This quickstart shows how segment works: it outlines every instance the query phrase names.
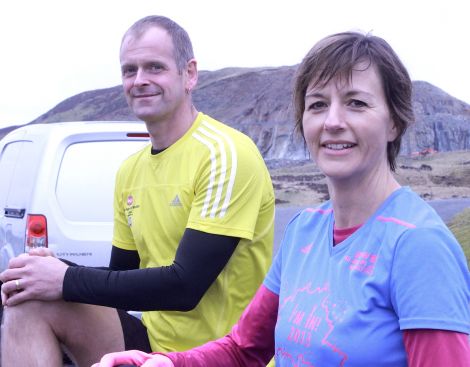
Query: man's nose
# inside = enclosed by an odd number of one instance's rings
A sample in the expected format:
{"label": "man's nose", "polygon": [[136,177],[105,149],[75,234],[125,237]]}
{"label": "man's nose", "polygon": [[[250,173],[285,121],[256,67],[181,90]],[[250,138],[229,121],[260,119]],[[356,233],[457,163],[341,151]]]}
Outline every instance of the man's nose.
{"label": "man's nose", "polygon": [[134,85],[139,86],[148,84],[149,82],[147,75],[143,69],[138,69],[135,75],[134,84]]}

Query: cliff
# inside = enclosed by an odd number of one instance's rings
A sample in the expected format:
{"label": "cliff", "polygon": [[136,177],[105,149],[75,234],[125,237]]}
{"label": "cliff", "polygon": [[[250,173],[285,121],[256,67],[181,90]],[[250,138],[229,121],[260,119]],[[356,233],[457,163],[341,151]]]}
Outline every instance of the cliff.
{"label": "cliff", "polygon": [[[291,100],[292,96],[291,89],[296,66],[287,66],[275,68],[228,68],[215,71],[200,71],[198,86],[194,92],[194,104],[200,110],[248,134],[255,141],[266,160],[301,160],[307,158],[303,143],[293,132],[293,124]],[[425,151],[450,151],[470,149],[470,105],[451,96],[435,86],[423,81],[414,81],[413,99],[416,121],[404,137],[402,154]],[[30,123],[44,123],[79,120],[135,120],[126,103],[120,86],[84,92],[65,100],[49,111]],[[0,129],[0,137],[5,133]]]}

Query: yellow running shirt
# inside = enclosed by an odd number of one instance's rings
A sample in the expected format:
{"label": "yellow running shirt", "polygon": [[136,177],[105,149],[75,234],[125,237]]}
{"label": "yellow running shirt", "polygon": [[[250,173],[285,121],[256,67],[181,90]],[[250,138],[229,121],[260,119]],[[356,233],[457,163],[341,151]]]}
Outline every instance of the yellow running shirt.
{"label": "yellow running shirt", "polygon": [[[260,153],[250,138],[238,131],[213,119],[203,113],[199,113],[191,128],[175,143],[159,154],[151,155],[151,145],[131,156],[123,163],[117,175],[114,207],[115,213],[113,245],[126,250],[137,250],[141,259],[140,268],[167,266],[172,264],[181,238],[186,228],[216,234],[242,238],[227,265],[205,294],[196,308],[190,312],[160,311],[143,312],[143,322],[147,328],[152,349],[161,352],[186,350],[227,334],[235,323],[261,283],[271,263],[272,255],[274,212],[274,195],[270,176]],[[165,297],[156,293],[154,297]]]}

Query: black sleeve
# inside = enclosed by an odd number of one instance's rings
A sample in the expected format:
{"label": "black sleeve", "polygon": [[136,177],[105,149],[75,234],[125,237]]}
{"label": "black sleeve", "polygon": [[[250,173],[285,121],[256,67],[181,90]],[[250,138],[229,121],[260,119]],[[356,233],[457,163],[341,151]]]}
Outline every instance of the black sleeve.
{"label": "black sleeve", "polygon": [[65,275],[63,289],[63,298],[67,301],[86,303],[137,311],[160,310],[188,311],[194,308],[228,262],[238,243],[239,238],[211,234],[190,229],[186,229],[178,248],[172,265],[153,268],[117,271],[83,267],[69,267]]}
{"label": "black sleeve", "polygon": [[112,246],[110,261],[109,266],[109,270],[126,270],[139,269],[140,259],[137,251],[121,249],[115,246]]}
{"label": "black sleeve", "polygon": [[[139,269],[140,259],[137,251],[121,249],[112,245],[109,267],[93,267],[97,269],[110,270],[124,270]],[[80,266],[80,265],[65,259],[60,258],[58,259],[70,266]]]}

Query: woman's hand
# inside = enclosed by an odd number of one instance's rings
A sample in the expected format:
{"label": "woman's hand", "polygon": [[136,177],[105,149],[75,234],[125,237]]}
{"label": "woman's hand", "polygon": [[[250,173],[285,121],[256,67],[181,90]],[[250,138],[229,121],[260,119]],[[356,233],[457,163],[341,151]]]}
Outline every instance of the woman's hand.
{"label": "woman's hand", "polygon": [[146,367],[174,367],[174,366],[170,359],[164,355],[160,354],[149,354],[141,351],[135,350],[129,350],[129,351],[110,353],[103,356],[99,363],[92,365],[92,367],[112,367],[126,364],[127,365],[132,365]]}

